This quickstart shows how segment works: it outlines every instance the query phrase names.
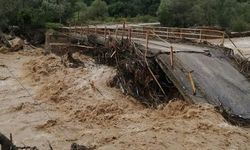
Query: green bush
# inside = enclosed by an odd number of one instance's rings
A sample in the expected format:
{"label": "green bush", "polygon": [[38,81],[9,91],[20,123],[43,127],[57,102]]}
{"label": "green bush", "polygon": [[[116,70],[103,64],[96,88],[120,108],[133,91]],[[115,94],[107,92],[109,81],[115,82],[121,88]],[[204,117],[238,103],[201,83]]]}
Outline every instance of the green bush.
{"label": "green bush", "polygon": [[159,19],[160,23],[165,26],[169,24],[169,17],[170,19],[169,15],[170,17],[168,6],[170,5],[170,1],[168,0],[161,0],[160,6],[159,6],[157,14]]}
{"label": "green bush", "polygon": [[63,24],[57,23],[46,23],[45,26],[47,29],[57,29],[63,27]]}
{"label": "green bush", "polygon": [[199,0],[162,0],[158,10],[158,18],[162,25],[167,26],[181,27],[200,26],[218,26],[228,29],[226,30],[240,31],[249,30],[250,17],[249,13],[250,7],[250,3],[245,0]]}
{"label": "green bush", "polygon": [[95,19],[99,19],[105,17],[109,16],[108,15],[108,7],[105,1],[99,0],[95,0],[88,9],[87,13],[87,17],[90,19],[94,20]]}
{"label": "green bush", "polygon": [[241,17],[237,18],[231,21],[231,23],[230,27],[233,31],[240,32],[245,31],[250,29],[250,25],[245,21],[241,18],[239,18]]}
{"label": "green bush", "polygon": [[139,23],[145,23],[154,22],[158,22],[158,21],[157,17],[155,17],[148,15],[144,15],[146,16],[137,16],[133,18],[128,18],[127,20],[128,22]]}

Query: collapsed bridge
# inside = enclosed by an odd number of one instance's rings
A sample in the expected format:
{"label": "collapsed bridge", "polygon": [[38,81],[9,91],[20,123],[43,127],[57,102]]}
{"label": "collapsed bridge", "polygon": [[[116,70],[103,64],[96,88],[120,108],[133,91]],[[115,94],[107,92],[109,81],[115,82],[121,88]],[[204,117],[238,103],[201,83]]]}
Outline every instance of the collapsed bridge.
{"label": "collapsed bridge", "polygon": [[[63,51],[84,50],[90,52],[102,47],[107,53],[103,53],[103,57],[115,58],[119,51],[132,58],[134,54],[130,51],[125,53],[131,46],[135,49],[139,49],[139,58],[145,62],[144,66],[148,68],[149,72],[152,76],[161,94],[168,95],[165,89],[169,86],[165,86],[159,81],[162,77],[157,76],[152,68],[156,64],[149,62],[149,57],[153,59],[165,74],[166,80],[171,80],[171,82],[180,93],[184,99],[190,102],[201,103],[208,103],[218,107],[223,115],[230,121],[235,124],[244,125],[249,123],[250,117],[250,83],[248,78],[249,66],[243,68],[236,63],[241,59],[234,57],[233,50],[207,44],[206,40],[213,39],[217,39],[223,46],[226,34],[224,32],[210,29],[190,29],[180,28],[128,26],[124,24],[120,26],[107,26],[68,27],[62,28],[58,31],[52,33],[48,32],[46,38],[46,50],[60,49],[58,53],[63,53]],[[139,89],[131,89],[136,93]],[[129,80],[124,80],[124,82],[129,82]],[[143,93],[151,91],[149,89]],[[189,40],[196,41],[191,43]],[[108,56],[105,55],[110,52]],[[195,43],[199,42],[203,44]],[[137,58],[133,58],[135,61]],[[115,63],[113,61],[109,63]]]}

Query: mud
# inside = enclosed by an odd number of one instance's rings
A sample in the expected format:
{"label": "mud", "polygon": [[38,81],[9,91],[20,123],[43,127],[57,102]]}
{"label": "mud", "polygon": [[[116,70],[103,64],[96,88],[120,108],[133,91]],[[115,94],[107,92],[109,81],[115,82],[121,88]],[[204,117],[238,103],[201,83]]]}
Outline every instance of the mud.
{"label": "mud", "polygon": [[[242,128],[230,125],[224,119],[213,107],[207,104],[203,104],[197,105],[188,103],[178,99],[174,99],[167,104],[161,104],[155,109],[147,108],[130,96],[122,94],[119,89],[109,87],[107,83],[115,76],[116,72],[115,68],[95,64],[93,59],[82,55],[76,54],[74,57],[78,58],[84,62],[84,67],[73,68],[65,67],[61,61],[60,57],[52,55],[45,56],[35,52],[30,52],[0,54],[0,77],[9,77],[4,80],[0,80],[0,131],[6,135],[13,133],[15,144],[20,145],[24,144],[36,146],[40,149],[49,149],[48,140],[54,149],[68,149],[73,142],[81,144],[98,149],[164,149],[250,149],[250,130],[247,128]],[[4,65],[16,76],[19,82],[13,76]]]}

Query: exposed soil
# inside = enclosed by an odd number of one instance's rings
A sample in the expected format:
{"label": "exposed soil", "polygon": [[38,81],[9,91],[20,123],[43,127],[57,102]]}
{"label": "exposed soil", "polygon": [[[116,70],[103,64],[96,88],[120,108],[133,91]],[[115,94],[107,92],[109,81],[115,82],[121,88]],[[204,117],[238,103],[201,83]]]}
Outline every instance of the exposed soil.
{"label": "exposed soil", "polygon": [[[40,149],[49,149],[48,142],[56,149],[68,150],[72,142],[82,144],[97,149],[105,149],[109,150],[114,149],[200,149],[250,149],[250,129],[233,126],[227,123],[221,115],[215,111],[213,107],[207,104],[196,105],[187,103],[181,100],[173,99],[170,103],[161,105],[156,109],[147,108],[131,97],[124,95],[119,89],[111,88],[106,84],[116,75],[116,69],[109,67],[95,64],[93,59],[76,53],[75,57],[83,61],[85,65],[74,68],[65,67],[61,61],[60,57],[53,55],[42,56],[41,50],[27,52],[0,54],[0,132],[6,135],[13,133],[15,144],[20,145],[24,144],[32,146],[36,146]],[[19,82],[13,77],[13,73],[17,77]]]}

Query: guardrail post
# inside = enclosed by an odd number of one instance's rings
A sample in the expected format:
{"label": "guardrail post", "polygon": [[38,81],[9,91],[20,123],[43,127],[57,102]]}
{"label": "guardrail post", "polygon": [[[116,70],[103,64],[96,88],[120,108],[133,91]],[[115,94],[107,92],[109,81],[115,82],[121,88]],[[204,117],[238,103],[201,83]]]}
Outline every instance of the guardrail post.
{"label": "guardrail post", "polygon": [[183,39],[182,30],[181,28],[180,31],[180,38]]}
{"label": "guardrail post", "polygon": [[110,42],[113,42],[109,39],[111,39],[111,33],[109,28],[108,31],[108,40],[107,45],[108,43],[108,48],[110,48],[112,43]]}
{"label": "guardrail post", "polygon": [[106,34],[107,31],[107,27],[105,25],[104,35],[105,41],[106,43],[106,39],[107,33]]}
{"label": "guardrail post", "polygon": [[148,44],[149,36],[149,32],[147,30],[146,35],[146,52],[148,49]]}
{"label": "guardrail post", "polygon": [[67,31],[70,32],[71,32],[71,24],[69,22],[69,27]]}
{"label": "guardrail post", "polygon": [[199,38],[201,43],[202,41],[202,30],[200,30],[200,37]]}
{"label": "guardrail post", "polygon": [[123,26],[122,35],[122,41],[123,43],[124,36],[125,24],[125,22],[123,22]]}
{"label": "guardrail post", "polygon": [[127,37],[127,41],[129,38],[129,28],[127,31],[127,35],[126,33]]}
{"label": "guardrail post", "polygon": [[81,27],[81,38],[83,36],[84,32],[82,24],[81,25],[80,29]]}
{"label": "guardrail post", "polygon": [[221,46],[224,46],[225,40],[225,33],[223,33]]}
{"label": "guardrail post", "polygon": [[167,40],[169,37],[169,29],[167,27]]}
{"label": "guardrail post", "polygon": [[118,29],[118,25],[116,25],[116,29],[115,34],[116,39],[117,39]]}
{"label": "guardrail post", "polygon": [[[51,38],[51,34],[47,31],[45,35],[45,53],[50,53],[51,51],[50,42]],[[67,35],[69,33],[68,31]],[[67,38],[69,37],[68,35]],[[68,41],[69,41],[69,40],[68,39]]]}
{"label": "guardrail post", "polygon": [[97,36],[97,26],[95,24],[95,33]]}
{"label": "guardrail post", "polygon": [[77,35],[76,24],[74,27],[74,34]]}
{"label": "guardrail post", "polygon": [[132,37],[131,28],[129,28],[129,43],[133,42],[132,41]]}
{"label": "guardrail post", "polygon": [[174,54],[173,47],[171,45],[170,50],[170,63],[172,68],[173,68],[174,62],[174,57],[173,59],[174,55],[173,52]]}

